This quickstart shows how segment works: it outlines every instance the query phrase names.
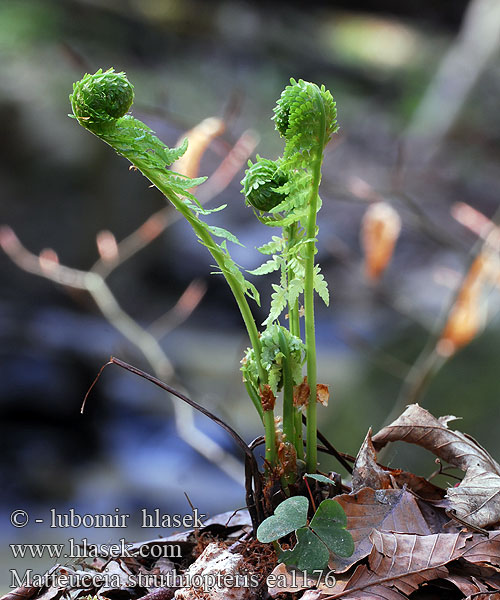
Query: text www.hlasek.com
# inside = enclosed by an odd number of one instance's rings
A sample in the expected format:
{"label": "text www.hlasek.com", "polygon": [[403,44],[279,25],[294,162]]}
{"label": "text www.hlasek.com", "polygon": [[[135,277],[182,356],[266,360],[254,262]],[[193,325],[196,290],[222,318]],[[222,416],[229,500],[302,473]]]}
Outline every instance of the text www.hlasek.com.
{"label": "text www.hlasek.com", "polygon": [[55,559],[66,558],[90,558],[129,557],[134,556],[142,558],[182,558],[180,545],[172,544],[157,544],[136,546],[132,555],[131,551],[133,544],[127,543],[124,538],[113,544],[93,544],[84,538],[78,543],[73,539],[68,539],[68,544],[10,544],[10,548],[14,558],[42,558],[46,557]]}

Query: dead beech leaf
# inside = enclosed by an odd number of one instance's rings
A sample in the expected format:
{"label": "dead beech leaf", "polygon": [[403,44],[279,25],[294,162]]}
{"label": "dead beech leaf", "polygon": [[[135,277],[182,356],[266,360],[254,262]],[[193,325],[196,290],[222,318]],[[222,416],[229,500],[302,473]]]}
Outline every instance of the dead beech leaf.
{"label": "dead beech leaf", "polygon": [[384,531],[394,531],[420,534],[425,536],[433,533],[422,514],[416,500],[411,493],[405,490],[374,490],[370,488],[365,488],[356,493],[339,495],[335,498],[341,505],[347,516],[347,528],[354,540],[355,548],[353,555],[347,558],[336,557],[330,566],[337,573],[344,572],[357,562],[371,553],[372,545],[369,536],[373,529]]}
{"label": "dead beech leaf", "polygon": [[453,573],[449,573],[446,579],[455,585],[464,595],[469,596],[473,594],[477,594],[483,591],[486,591],[487,588],[475,582],[471,578],[460,575]]}
{"label": "dead beech leaf", "polygon": [[369,568],[364,565],[358,567],[349,581],[344,592],[339,593],[335,597],[357,598],[360,591],[369,592],[374,597],[379,596],[391,598],[376,591],[380,587],[390,590],[393,586],[406,597],[417,589],[422,583],[445,577],[449,574],[446,565],[459,555],[465,544],[466,536],[458,533],[450,534],[418,535],[378,531],[374,529],[370,537],[373,547],[369,557]]}
{"label": "dead beech leaf", "polygon": [[352,479],[352,485],[353,491],[357,491],[365,487],[370,487],[374,489],[402,488],[406,486],[410,490],[415,494],[424,500],[439,501],[443,499],[445,495],[445,490],[436,486],[422,477],[416,475],[399,469],[393,469],[377,464],[376,460],[377,458],[375,449],[373,445],[372,438],[371,427],[359,451],[353,468]]}
{"label": "dead beech leaf", "polygon": [[[344,598],[347,600],[408,600],[407,596],[402,594],[391,586],[392,581],[386,582],[380,578],[376,579],[366,565],[362,564],[357,566],[344,591],[335,594],[332,598]],[[371,576],[374,580],[371,583],[367,582]]]}
{"label": "dead beech leaf", "polygon": [[460,557],[471,563],[478,565],[492,565],[496,567],[500,567],[500,531],[496,530],[488,532],[488,536],[481,534],[472,534],[467,541],[465,548]]}
{"label": "dead beech leaf", "polygon": [[389,442],[402,441],[419,445],[430,451],[444,461],[465,471],[472,466],[481,467],[486,471],[494,473],[500,476],[500,465],[471,437],[461,432],[448,429],[447,423],[457,417],[449,416],[437,418],[417,404],[409,405],[402,415],[391,424],[385,427],[372,438],[374,447],[378,450]]}
{"label": "dead beech leaf", "polygon": [[371,439],[371,428],[370,428],[360,449],[357,456],[353,467],[352,480],[352,491],[356,492],[366,487],[374,489],[387,489],[393,487],[389,472],[385,470],[376,463],[376,452]]}
{"label": "dead beech leaf", "polygon": [[494,524],[500,521],[500,476],[495,473],[488,472],[481,467],[472,466],[468,469],[464,478],[458,487],[448,488],[447,495],[450,503],[450,507],[460,519],[474,526],[483,528]]}

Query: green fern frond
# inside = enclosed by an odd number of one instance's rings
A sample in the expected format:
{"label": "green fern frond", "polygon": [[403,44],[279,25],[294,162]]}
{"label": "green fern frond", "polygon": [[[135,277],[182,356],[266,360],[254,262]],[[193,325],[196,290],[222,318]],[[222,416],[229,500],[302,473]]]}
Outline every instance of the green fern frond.
{"label": "green fern frond", "polygon": [[318,294],[327,307],[329,304],[329,295],[328,286],[326,281],[323,275],[320,271],[320,267],[317,263],[314,267],[313,285],[314,289]]}
{"label": "green fern frond", "polygon": [[285,241],[283,237],[272,236],[272,240],[266,244],[263,245],[257,248],[259,252],[265,255],[269,255],[277,253],[282,251],[285,245]]}
{"label": "green fern frond", "polygon": [[263,275],[271,273],[280,269],[283,265],[283,260],[280,256],[274,255],[272,259],[270,259],[264,263],[258,268],[253,270],[249,270],[248,273],[255,275]]}

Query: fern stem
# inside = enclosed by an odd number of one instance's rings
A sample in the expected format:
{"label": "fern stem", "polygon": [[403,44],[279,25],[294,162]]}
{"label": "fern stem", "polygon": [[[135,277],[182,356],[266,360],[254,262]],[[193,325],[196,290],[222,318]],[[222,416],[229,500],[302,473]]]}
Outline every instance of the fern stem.
{"label": "fern stem", "polygon": [[273,410],[268,410],[263,412],[263,422],[265,430],[265,458],[270,467],[274,468],[277,462],[275,419]]}
{"label": "fern stem", "polygon": [[[302,436],[302,418],[300,410],[293,406],[293,386],[292,388],[292,407],[294,426],[294,434],[293,436],[297,457],[303,461],[304,451]],[[288,310],[289,329],[292,335],[301,338],[299,312],[299,302],[297,298],[293,304],[289,303]],[[287,228],[287,243],[288,249],[292,248],[296,240],[297,228],[297,224],[294,223]],[[294,278],[295,274],[292,268],[288,266],[287,278],[289,283]]]}
{"label": "fern stem", "polygon": [[279,339],[280,349],[284,356],[283,361],[283,369],[282,373],[283,379],[283,432],[286,441],[292,443],[295,447],[295,424],[293,400],[293,380],[290,362],[290,353],[288,344],[280,327],[279,334]]}
{"label": "fern stem", "polygon": [[320,121],[319,126],[319,136],[316,154],[313,167],[311,191],[309,201],[309,212],[307,221],[306,234],[308,241],[306,249],[304,294],[305,322],[305,339],[307,358],[307,374],[310,393],[307,409],[306,467],[307,473],[315,473],[317,469],[317,404],[316,400],[317,372],[316,347],[314,313],[314,272],[315,240],[317,232],[316,221],[318,201],[318,194],[321,177],[321,168],[326,136],[326,119],[324,105],[319,91],[316,87],[316,104]]}
{"label": "fern stem", "polygon": [[[289,310],[289,331],[295,336],[299,338],[301,337],[300,332],[299,307],[298,299],[292,304],[289,303],[288,312]],[[290,250],[296,242],[297,224],[294,223],[287,228],[287,246]],[[288,271],[287,275],[288,283],[294,278],[295,274],[292,268],[288,266]]]}

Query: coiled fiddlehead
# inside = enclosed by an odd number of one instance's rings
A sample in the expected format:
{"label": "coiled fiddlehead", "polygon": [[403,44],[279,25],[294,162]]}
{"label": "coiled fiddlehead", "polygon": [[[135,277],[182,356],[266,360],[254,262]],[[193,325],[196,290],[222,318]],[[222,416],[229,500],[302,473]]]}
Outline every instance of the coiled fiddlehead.
{"label": "coiled fiddlehead", "polygon": [[297,81],[291,78],[291,85],[285,87],[276,105],[273,118],[277,131],[286,139],[285,158],[295,152],[303,153],[317,150],[322,141],[323,148],[328,142],[332,134],[337,131],[336,112],[336,106],[331,94],[323,84],[320,88],[315,84],[301,79]]}
{"label": "coiled fiddlehead", "polygon": [[100,68],[94,75],[86,74],[80,81],[75,83],[73,87],[73,92],[70,97],[73,113],[81,125],[89,129],[100,128],[107,122],[112,122],[126,114],[132,105],[134,97],[134,88],[123,72],[116,73],[113,68],[104,72]]}
{"label": "coiled fiddlehead", "polygon": [[249,168],[246,170],[244,179],[242,181],[243,188],[242,192],[249,204],[260,211],[267,212],[281,204],[286,197],[279,189],[289,180],[276,162],[257,156],[257,162],[253,164],[250,160],[248,163]]}

